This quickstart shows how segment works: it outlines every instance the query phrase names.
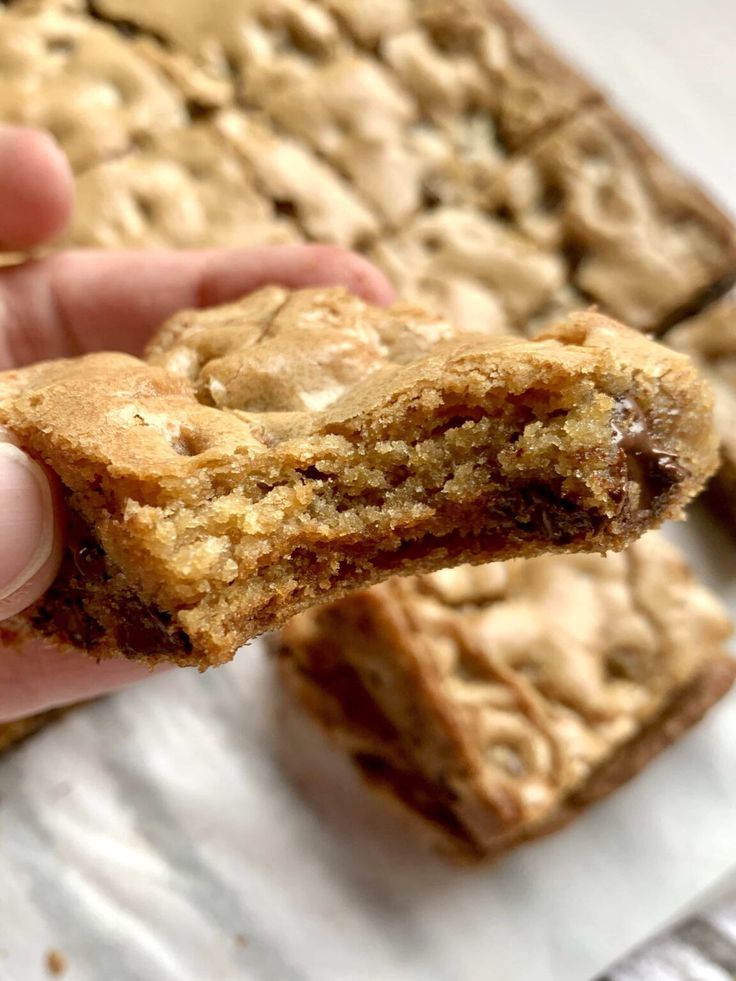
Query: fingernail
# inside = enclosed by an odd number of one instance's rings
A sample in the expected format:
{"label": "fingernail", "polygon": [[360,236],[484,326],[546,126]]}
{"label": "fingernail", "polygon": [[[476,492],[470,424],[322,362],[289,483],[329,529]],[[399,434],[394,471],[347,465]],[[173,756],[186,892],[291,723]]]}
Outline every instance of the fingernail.
{"label": "fingernail", "polygon": [[42,468],[13,443],[0,442],[0,601],[14,594],[37,573],[50,557],[54,541],[54,523],[53,500],[48,480]]}

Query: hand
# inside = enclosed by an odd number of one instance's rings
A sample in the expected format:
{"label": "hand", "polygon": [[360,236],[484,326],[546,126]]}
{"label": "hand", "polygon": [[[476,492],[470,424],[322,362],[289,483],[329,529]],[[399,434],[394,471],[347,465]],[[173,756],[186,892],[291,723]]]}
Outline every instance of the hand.
{"label": "hand", "polygon": [[[226,250],[131,252],[68,251],[0,270],[0,371],[39,360],[110,348],[138,354],[151,333],[163,320],[179,309],[227,302],[270,282],[293,286],[340,284],[376,303],[389,303],[393,293],[384,277],[363,258],[335,247],[296,244],[292,246]],[[54,477],[17,447],[11,434],[0,430],[0,621],[36,601],[55,577],[63,544],[60,497]],[[66,159],[48,136],[31,130],[0,126],[0,249],[11,251],[45,243],[63,230],[71,214],[74,184]],[[80,652],[61,652],[36,641],[19,651],[0,648],[0,723],[106,692],[150,674],[146,667],[119,658],[97,663]]]}

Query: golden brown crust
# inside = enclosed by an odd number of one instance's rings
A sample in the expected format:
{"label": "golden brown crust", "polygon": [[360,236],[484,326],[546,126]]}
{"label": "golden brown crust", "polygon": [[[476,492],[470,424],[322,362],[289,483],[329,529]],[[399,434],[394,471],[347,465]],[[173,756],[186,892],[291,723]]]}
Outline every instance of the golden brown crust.
{"label": "golden brown crust", "polygon": [[558,54],[532,26],[504,0],[458,0],[448,3],[443,0],[424,0],[420,5],[420,20],[436,38],[450,40],[460,47],[477,51],[489,78],[490,86],[495,92],[495,104],[499,130],[510,147],[517,150],[587,106],[602,101],[602,94]]}
{"label": "golden brown crust", "polygon": [[183,313],[164,326],[145,363],[121,354],[99,354],[0,375],[0,421],[61,476],[76,523],[61,575],[44,601],[2,629],[6,638],[30,627],[103,656],[116,653],[205,665],[229,658],[241,643],[323,598],[400,573],[547,551],[601,550],[621,547],[667,517],[677,516],[711,471],[715,460],[709,394],[685,359],[596,314],[578,314],[532,341],[459,333],[446,323],[404,305],[381,311],[338,289],[295,291],[271,287],[229,307]]}
{"label": "golden brown crust", "polygon": [[[432,309],[442,310],[454,323],[471,328],[472,324],[485,323],[502,333],[523,331],[535,317],[547,323],[554,321],[554,306],[560,293],[565,289],[566,267],[563,257],[554,251],[541,248],[507,222],[476,210],[452,205],[440,205],[409,220],[400,233],[382,239],[370,253],[370,258],[387,273],[402,299]],[[580,297],[574,308],[583,310],[589,303]]]}
{"label": "golden brown crust", "polygon": [[280,132],[261,114],[230,109],[217,115],[213,123],[245,161],[261,193],[273,208],[291,218],[303,238],[365,250],[380,234],[380,223],[355,187],[307,145],[287,133]]}
{"label": "golden brown crust", "polygon": [[[332,67],[344,56],[351,57],[353,74],[358,75],[369,64],[383,75],[383,61],[411,95],[438,113],[463,108],[457,101],[465,77],[476,73],[487,89],[482,95],[504,141],[514,148],[599,95],[559,57],[504,0],[384,0],[367,4],[357,0],[323,0],[308,7],[290,0],[219,0],[216,10],[205,0],[187,0],[186,8],[147,3],[143,0],[96,0],[95,9],[101,16],[135,25],[163,40],[219,79],[233,71],[237,84],[248,97],[256,99],[285,126],[297,130],[301,124],[289,90],[298,77],[309,86],[310,101],[342,97],[331,93]],[[388,109],[380,83],[365,88],[362,98],[371,102],[364,114],[380,126],[379,108]],[[304,100],[301,106],[303,116],[309,113]]]}
{"label": "golden brown crust", "polygon": [[562,556],[451,570],[403,581],[394,580],[298,616],[283,629],[279,645],[280,666],[299,700],[348,751],[366,778],[418,816],[445,845],[472,857],[494,856],[523,841],[550,832],[573,818],[583,807],[615,789],[700,718],[734,681],[736,663],[722,652],[730,624],[714,598],[695,582],[676,551],[654,536],[648,536],[617,557]]}

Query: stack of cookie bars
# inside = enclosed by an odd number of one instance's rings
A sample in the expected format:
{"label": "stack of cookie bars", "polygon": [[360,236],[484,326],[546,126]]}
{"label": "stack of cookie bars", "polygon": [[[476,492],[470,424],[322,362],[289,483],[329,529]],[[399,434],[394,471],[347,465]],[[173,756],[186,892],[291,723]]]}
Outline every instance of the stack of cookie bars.
{"label": "stack of cookie bars", "polygon": [[[673,168],[501,0],[189,0],[185,8],[160,0],[0,0],[0,119],[48,128],[65,148],[77,177],[76,219],[62,246],[189,247],[318,241],[352,247],[369,256],[394,282],[400,295],[469,328],[528,335],[568,311],[592,305],[693,355],[715,384],[724,460],[712,493],[736,520],[736,447],[731,424],[736,408],[736,302],[726,294],[736,279],[736,231],[713,203]],[[552,557],[396,580],[297,617],[277,641],[280,667],[305,706],[346,746],[365,776],[411,810],[446,846],[473,857],[496,853],[556,827],[630,776],[704,712],[730,685],[734,667],[721,651],[729,626],[716,601],[695,582],[671,547],[650,536],[621,555]],[[41,723],[30,720],[0,730],[0,749]]]}

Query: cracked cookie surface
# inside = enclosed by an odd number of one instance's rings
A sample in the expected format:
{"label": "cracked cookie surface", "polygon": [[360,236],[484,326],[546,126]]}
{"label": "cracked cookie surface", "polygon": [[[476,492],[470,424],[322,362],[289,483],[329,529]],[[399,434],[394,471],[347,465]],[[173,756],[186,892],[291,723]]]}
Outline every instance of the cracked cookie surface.
{"label": "cracked cookie surface", "polygon": [[288,291],[271,286],[234,305],[179,314],[164,326],[150,346],[147,363],[118,353],[41,364],[0,376],[0,421],[60,475],[75,522],[61,575],[39,605],[1,628],[4,638],[31,628],[101,656],[118,653],[155,660],[162,657],[203,666],[230,658],[240,644],[320,600],[400,573],[550,551],[617,549],[680,510],[699,489],[716,462],[709,395],[688,360],[599,315],[582,313],[531,341],[466,333],[408,306],[376,309],[340,289]]}
{"label": "cracked cookie surface", "polygon": [[12,9],[0,12],[0,120],[34,126],[47,130],[57,138],[77,173],[105,159],[127,153],[136,146],[136,141],[150,132],[162,133],[187,126],[189,119],[183,96],[171,81],[131,41],[109,26],[52,10],[44,10],[31,17]]}
{"label": "cracked cookie surface", "polygon": [[370,784],[384,791],[422,821],[442,845],[471,858],[494,855],[564,824],[589,803],[615,789],[691,725],[728,689],[736,674],[736,664],[722,649],[731,625],[716,598],[696,582],[676,550],[652,533],[616,556],[550,556],[441,571],[429,575],[392,580],[295,617],[276,640],[281,671],[301,702],[349,753]]}
{"label": "cracked cookie surface", "polygon": [[78,177],[73,222],[65,240],[71,245],[85,247],[185,247],[277,244],[300,241],[302,237],[288,219],[278,214],[271,200],[260,192],[253,172],[246,162],[226,141],[214,124],[202,123],[145,138],[134,155],[102,162],[88,169]]}

